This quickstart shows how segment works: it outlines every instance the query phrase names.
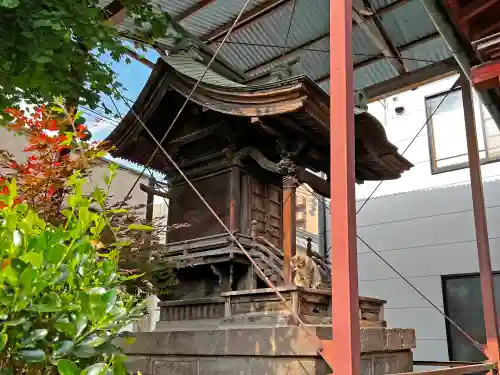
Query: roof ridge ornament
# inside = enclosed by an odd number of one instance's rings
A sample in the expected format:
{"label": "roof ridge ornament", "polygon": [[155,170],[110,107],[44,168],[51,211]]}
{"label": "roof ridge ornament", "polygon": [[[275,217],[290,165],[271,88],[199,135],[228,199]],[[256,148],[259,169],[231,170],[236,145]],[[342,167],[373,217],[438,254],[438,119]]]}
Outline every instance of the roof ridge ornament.
{"label": "roof ridge ornament", "polygon": [[366,95],[364,91],[359,89],[358,89],[354,91],[354,112],[355,114],[359,114],[368,112],[368,100]]}
{"label": "roof ridge ornament", "polygon": [[277,82],[293,77],[294,73],[292,67],[299,62],[299,58],[295,58],[288,61],[283,61],[278,65],[273,67],[268,71],[269,75],[269,80],[266,82],[269,83]]}
{"label": "roof ridge ornament", "polygon": [[193,59],[198,61],[203,62],[203,58],[201,54],[201,49],[198,43],[194,39],[187,37],[188,38],[183,38],[176,43],[173,47],[169,49],[169,55],[176,54],[181,52],[185,52]]}

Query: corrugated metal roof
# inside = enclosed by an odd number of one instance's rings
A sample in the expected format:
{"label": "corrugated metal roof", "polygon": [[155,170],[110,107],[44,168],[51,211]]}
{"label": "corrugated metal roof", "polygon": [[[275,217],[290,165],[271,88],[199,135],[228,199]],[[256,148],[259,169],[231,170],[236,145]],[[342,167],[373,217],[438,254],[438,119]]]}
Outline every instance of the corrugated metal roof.
{"label": "corrugated metal roof", "polygon": [[402,5],[389,12],[385,13],[381,15],[382,24],[390,38],[393,44],[397,47],[404,45],[431,34],[436,31],[435,27],[419,0],[413,0]]}
{"label": "corrugated metal roof", "polygon": [[366,35],[359,27],[354,27],[352,34],[352,41],[353,61],[355,64],[368,59],[372,56],[379,55],[380,51]]}
{"label": "corrugated metal roof", "polygon": [[183,11],[198,3],[199,0],[156,0],[155,2],[160,5],[161,9],[168,12],[171,16],[175,17]]}
{"label": "corrugated metal roof", "polygon": [[311,78],[316,79],[321,77],[328,73],[329,69],[329,37],[326,37],[309,46],[310,50],[298,50],[295,52],[290,54],[283,60],[278,60],[272,63],[263,66],[253,71],[251,75],[254,76],[292,60],[298,57],[299,58],[299,62],[291,67],[293,71],[296,75],[305,74]]}
{"label": "corrugated metal roof", "polygon": [[[224,45],[220,52],[220,56],[236,67],[253,75],[270,67],[278,65],[282,54],[294,1],[290,0],[263,13],[251,21],[235,29],[228,39],[231,43]],[[437,31],[419,0],[369,0],[374,10],[387,9],[379,15],[383,27],[391,43],[398,47],[405,46],[400,50],[403,58],[426,60],[428,61],[405,60],[404,65],[409,72],[427,65],[432,61],[440,61],[452,56],[440,38],[423,41]],[[329,46],[329,0],[297,0],[296,6],[287,43],[286,60],[299,56],[300,62],[292,68],[295,74],[308,74],[312,79],[324,78],[329,72],[328,54]],[[393,65],[382,57],[379,50],[360,28],[354,26],[352,43],[353,51],[353,60],[355,64],[372,59],[355,70],[355,88],[365,88],[398,75]],[[199,37],[206,35],[234,19],[241,10],[246,0],[215,0],[184,19],[181,23],[187,30]],[[199,0],[154,0],[173,16],[188,9]],[[263,4],[267,0],[252,0],[244,14]],[[309,49],[320,49],[321,51],[300,50],[296,52],[289,51],[304,45]],[[353,0],[354,4],[364,7],[364,0]],[[126,26],[133,27],[127,21]],[[278,59],[277,63],[269,62]],[[322,87],[328,87],[323,82]]]}
{"label": "corrugated metal roof", "polygon": [[[204,35],[220,26],[224,24],[229,20],[236,18],[241,11],[247,0],[218,0],[209,6],[204,7],[192,15],[181,22],[181,25],[191,32],[196,35]],[[251,0],[244,11],[249,11],[267,0]]]}
{"label": "corrugated metal roof", "polygon": [[[171,56],[164,56],[163,59],[170,65],[178,71],[183,74],[197,80],[201,78],[206,68],[206,65],[196,60],[185,52],[181,52]],[[243,86],[243,85],[230,80],[216,73],[212,70],[208,69],[202,81],[209,84],[234,87]]]}
{"label": "corrugated metal roof", "polygon": [[398,73],[392,64],[387,60],[383,59],[370,64],[355,70],[354,73],[354,84],[356,89],[362,89],[390,79],[396,77]]}
{"label": "corrugated metal roof", "polygon": [[[401,53],[403,57],[408,58],[408,60],[404,60],[405,67],[409,72],[426,66],[439,61],[445,60],[452,57],[452,53],[446,45],[443,39],[439,37],[413,47],[406,50]],[[428,60],[426,61],[416,61],[418,60]]]}
{"label": "corrugated metal roof", "polygon": [[285,40],[288,49],[293,49],[309,41],[314,38],[327,33],[329,29],[329,22],[328,3],[323,0],[297,0],[297,3],[287,41],[286,37],[292,14],[293,2],[281,7],[249,25],[234,32],[228,40],[243,44],[228,44],[223,47],[222,56],[230,62],[246,70],[261,64],[282,54],[285,48],[267,47],[263,46],[285,46]]}
{"label": "corrugated metal roof", "polygon": [[378,10],[382,8],[386,7],[397,2],[397,0],[369,0],[374,10]]}

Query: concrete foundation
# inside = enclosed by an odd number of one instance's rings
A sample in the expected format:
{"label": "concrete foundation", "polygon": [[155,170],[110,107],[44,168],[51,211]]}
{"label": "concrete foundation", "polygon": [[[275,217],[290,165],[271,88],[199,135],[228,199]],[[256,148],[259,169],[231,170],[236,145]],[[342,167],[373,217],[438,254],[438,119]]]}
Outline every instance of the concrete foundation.
{"label": "concrete foundation", "polygon": [[[296,326],[286,327],[254,327],[224,328],[200,330],[181,330],[160,332],[138,333],[134,335],[136,339],[134,343],[124,348],[129,357],[130,371],[141,371],[143,375],[259,375],[324,375],[333,372],[317,353],[317,349],[305,330]],[[361,328],[361,375],[379,375],[413,371],[413,366],[411,349],[415,346],[415,332],[411,329]],[[331,335],[331,327],[323,326],[310,326],[312,333],[323,339],[329,339]]]}

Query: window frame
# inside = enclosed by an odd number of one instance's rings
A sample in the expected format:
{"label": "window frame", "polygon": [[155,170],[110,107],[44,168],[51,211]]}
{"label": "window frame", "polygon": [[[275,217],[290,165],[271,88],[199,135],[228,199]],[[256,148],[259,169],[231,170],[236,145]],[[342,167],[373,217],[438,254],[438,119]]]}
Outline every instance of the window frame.
{"label": "window frame", "polygon": [[[481,273],[477,272],[472,273],[467,273],[453,274],[441,275],[441,285],[443,305],[443,311],[447,318],[450,316],[449,312],[448,299],[446,298],[447,292],[446,285],[446,281],[452,279],[456,279],[479,278]],[[444,318],[445,322],[445,327],[447,347],[448,357],[449,361],[455,360],[453,357],[452,343],[451,324],[448,319]],[[500,276],[500,271],[492,271],[492,276]],[[484,342],[479,344],[485,344]]]}
{"label": "window frame", "polygon": [[[433,116],[431,116],[432,111],[429,111],[428,101],[438,97],[442,97],[448,93],[462,92],[462,85],[449,90],[441,91],[424,97],[425,111],[427,122],[426,124],[427,128],[427,133],[430,161],[431,174],[434,175],[468,168],[468,161],[447,166],[442,167],[438,167],[437,164],[434,133],[433,126]],[[479,116],[481,124],[484,147],[485,157],[480,160],[480,164],[484,165],[500,161],[500,155],[496,157],[489,157],[488,152],[488,147],[483,110],[480,108]],[[463,107],[463,101],[462,103],[462,112],[465,122],[465,113]],[[468,153],[452,156],[455,157],[464,156]]]}

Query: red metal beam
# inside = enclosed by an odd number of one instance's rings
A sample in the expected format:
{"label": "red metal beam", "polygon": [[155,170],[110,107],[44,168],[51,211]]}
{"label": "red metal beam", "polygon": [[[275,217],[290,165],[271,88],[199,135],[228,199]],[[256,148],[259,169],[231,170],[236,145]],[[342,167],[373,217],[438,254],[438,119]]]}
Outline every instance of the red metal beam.
{"label": "red metal beam", "polygon": [[481,90],[493,88],[496,88],[500,86],[500,60],[496,60],[484,64],[473,67],[471,71],[472,78],[472,82],[475,88]]}
{"label": "red metal beam", "polygon": [[480,0],[475,0],[466,6],[462,8],[458,11],[458,15],[465,21],[468,21],[474,17],[487,10],[498,2],[498,0],[486,0],[488,1]]}
{"label": "red metal beam", "polygon": [[485,323],[487,358],[498,365],[500,358],[500,345],[495,300],[489,243],[483,188],[474,113],[474,108],[470,84],[467,79],[463,76],[462,92],[468,153],[469,168],[471,181],[472,196],[477,248],[479,263],[483,311]]}
{"label": "red metal beam", "polygon": [[333,94],[330,98],[330,146],[331,224],[332,264],[331,270],[332,296],[332,340],[323,342],[322,356],[337,375],[360,375],[360,329],[359,318],[357,252],[355,196],[354,145],[354,123],[352,41],[352,0],[330,0],[330,35],[336,36],[330,39],[330,90]]}

